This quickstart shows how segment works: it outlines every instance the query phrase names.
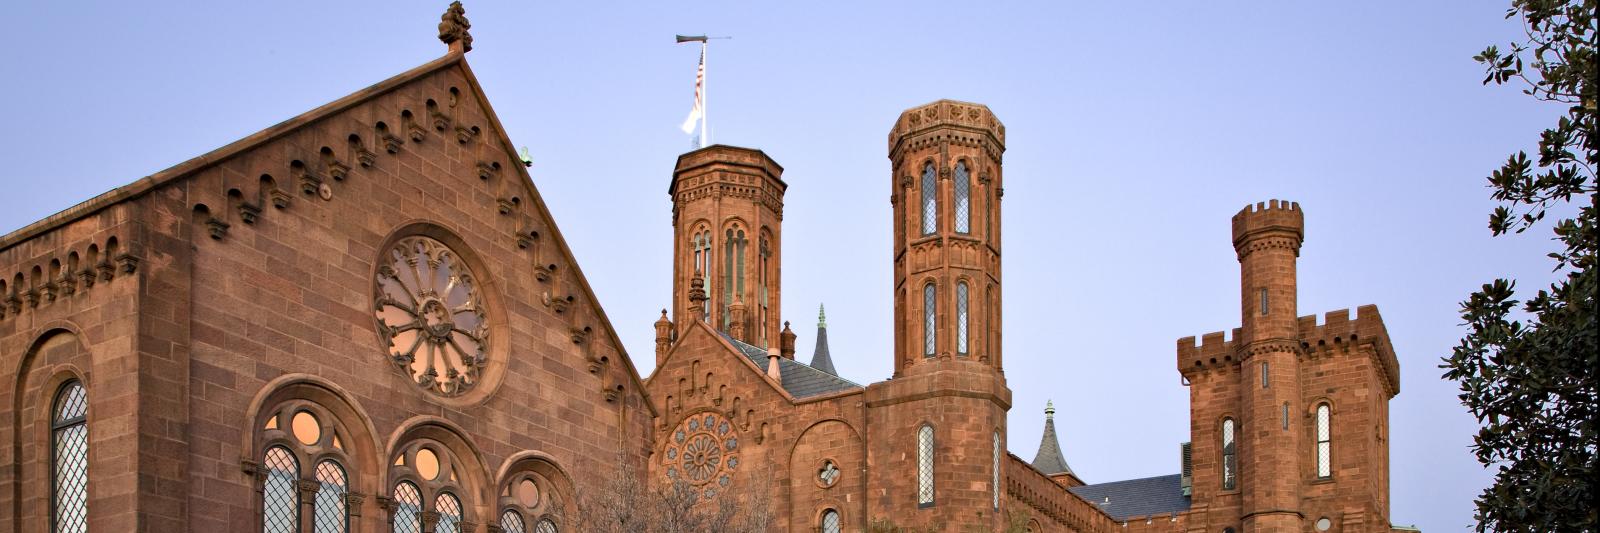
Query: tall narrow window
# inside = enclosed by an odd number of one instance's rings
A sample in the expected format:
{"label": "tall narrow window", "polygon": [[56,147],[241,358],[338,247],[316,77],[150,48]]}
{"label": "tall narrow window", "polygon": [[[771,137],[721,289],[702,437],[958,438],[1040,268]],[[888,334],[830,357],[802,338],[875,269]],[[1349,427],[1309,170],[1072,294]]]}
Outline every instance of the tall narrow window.
{"label": "tall narrow window", "polygon": [[434,509],[438,516],[438,521],[434,533],[460,533],[460,523],[462,519],[462,507],[459,499],[447,492],[442,492],[435,498]]}
{"label": "tall narrow window", "polygon": [[[710,268],[714,262],[714,256],[712,252],[712,235],[708,229],[700,234],[700,244],[702,252],[699,267],[699,271],[704,281],[706,294],[714,299],[715,295],[713,284],[715,279]],[[708,302],[703,308],[703,320],[710,321],[711,313],[713,306]]]}
{"label": "tall narrow window", "polygon": [[993,433],[992,466],[992,504],[994,509],[998,511],[1000,498],[1000,468],[1001,442],[999,433],[997,431]]}
{"label": "tall narrow window", "polygon": [[968,300],[968,285],[963,280],[956,285],[956,302],[957,352],[963,355],[967,354],[969,341],[968,337],[969,325]]}
{"label": "tall narrow window", "polygon": [[1235,438],[1235,421],[1230,418],[1225,418],[1222,423],[1221,447],[1222,451],[1222,484],[1224,490],[1231,490],[1236,488],[1236,471]]}
{"label": "tall narrow window", "polygon": [[299,477],[299,464],[293,453],[283,446],[274,446],[266,450],[263,465],[267,474],[263,491],[264,533],[297,533],[300,529],[300,504],[297,484]]}
{"label": "tall narrow window", "polygon": [[934,501],[934,428],[930,425],[924,425],[919,428],[917,435],[917,451],[918,463],[917,467],[918,491],[918,506],[931,506]]}
{"label": "tall narrow window", "polygon": [[1282,405],[1282,430],[1289,430],[1289,411],[1290,407],[1288,402],[1284,402]]}
{"label": "tall narrow window", "polygon": [[1317,462],[1317,476],[1321,479],[1331,478],[1331,445],[1330,408],[1327,403],[1321,403],[1316,408],[1316,426],[1317,440],[1316,444]]}
{"label": "tall narrow window", "polygon": [[1268,388],[1270,384],[1269,375],[1269,367],[1268,362],[1263,361],[1260,366],[1261,374],[1261,385],[1263,389]]}
{"label": "tall narrow window", "polygon": [[1260,315],[1264,316],[1268,315],[1269,307],[1268,288],[1260,288],[1259,291],[1260,311]]}
{"label": "tall narrow window", "polygon": [[723,296],[721,304],[721,330],[726,331],[731,321],[729,308],[733,300],[733,293],[734,253],[736,247],[734,243],[734,230],[730,228],[725,233],[726,237],[724,243],[723,288]]}
{"label": "tall narrow window", "polygon": [[348,491],[348,481],[346,472],[340,464],[331,459],[324,459],[317,464],[315,473],[319,488],[314,500],[314,533],[348,533],[348,513],[346,495]]}
{"label": "tall narrow window", "polygon": [[392,533],[420,533],[422,529],[420,515],[422,502],[420,493],[416,485],[403,481],[397,484],[393,492],[393,501],[395,508],[392,518]]}
{"label": "tall narrow window", "polygon": [[505,510],[502,514],[500,522],[501,529],[505,533],[527,533],[524,521],[520,514],[513,510]]}
{"label": "tall narrow window", "polygon": [[924,299],[923,306],[924,314],[923,333],[925,357],[934,357],[936,350],[936,307],[937,299],[935,286],[930,283],[924,287]]}
{"label": "tall narrow window", "polygon": [[88,447],[86,417],[87,405],[86,392],[80,381],[70,381],[62,386],[55,398],[52,420],[53,453],[52,457],[53,473],[52,525],[54,533],[82,533],[87,531],[87,455]]}
{"label": "tall narrow window", "polygon": [[932,235],[937,229],[937,184],[935,166],[930,162],[925,165],[921,182],[922,226],[922,235]]}
{"label": "tall narrow window", "polygon": [[839,514],[835,509],[829,509],[823,512],[821,523],[821,529],[822,533],[840,533],[842,526]]}
{"label": "tall narrow window", "polygon": [[959,161],[956,166],[953,187],[954,191],[955,229],[958,233],[970,233],[970,176],[965,161]]}

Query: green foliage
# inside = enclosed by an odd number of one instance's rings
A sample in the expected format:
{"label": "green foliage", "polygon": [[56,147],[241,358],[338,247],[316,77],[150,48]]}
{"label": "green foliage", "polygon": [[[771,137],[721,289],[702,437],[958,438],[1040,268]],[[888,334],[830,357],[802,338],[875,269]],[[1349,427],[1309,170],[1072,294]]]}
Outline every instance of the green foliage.
{"label": "green foliage", "polygon": [[1538,226],[1552,210],[1565,216],[1550,225],[1560,249],[1549,254],[1559,280],[1521,303],[1516,298],[1514,281],[1497,279],[1463,301],[1461,315],[1470,331],[1443,364],[1445,378],[1459,382],[1461,400],[1482,425],[1472,447],[1479,461],[1496,472],[1495,482],[1477,497],[1477,531],[1556,532],[1600,530],[1595,503],[1600,441],[1600,376],[1600,327],[1596,321],[1596,181],[1597,154],[1596,105],[1596,0],[1514,0],[1506,17],[1521,20],[1527,39],[1511,44],[1507,54],[1492,45],[1474,58],[1486,67],[1485,84],[1520,84],[1536,100],[1565,106],[1566,113],[1540,135],[1536,160],[1519,151],[1488,178],[1492,198],[1501,203],[1489,216],[1491,234],[1521,233]]}

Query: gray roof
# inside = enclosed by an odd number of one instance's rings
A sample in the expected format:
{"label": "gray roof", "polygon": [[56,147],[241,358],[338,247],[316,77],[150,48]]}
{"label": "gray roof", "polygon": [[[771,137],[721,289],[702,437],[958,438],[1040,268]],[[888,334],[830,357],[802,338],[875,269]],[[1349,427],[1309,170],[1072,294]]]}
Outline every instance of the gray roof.
{"label": "gray roof", "polygon": [[1059,442],[1053,421],[1054,408],[1052,404],[1047,402],[1045,426],[1040,445],[1032,464],[1035,468],[1048,475],[1052,475],[1064,473],[1076,476],[1065,460],[1060,448]]}
{"label": "gray roof", "polygon": [[825,372],[831,375],[838,376],[832,363],[827,338],[827,331],[824,310],[819,304],[819,318],[818,329],[816,339],[816,344],[810,366],[815,369]]}
{"label": "gray roof", "polygon": [[1119,520],[1142,516],[1171,514],[1189,510],[1191,503],[1190,497],[1183,495],[1181,484],[1181,474],[1169,475],[1080,486],[1068,489],[1074,494],[1098,506],[1114,519]]}
{"label": "gray roof", "polygon": [[[788,358],[779,357],[779,367],[783,388],[792,396],[798,399],[861,388],[858,384],[824,372]],[[766,350],[745,343],[733,338],[725,333],[721,333],[722,337],[739,350],[759,368],[764,369],[768,367],[768,355]]]}

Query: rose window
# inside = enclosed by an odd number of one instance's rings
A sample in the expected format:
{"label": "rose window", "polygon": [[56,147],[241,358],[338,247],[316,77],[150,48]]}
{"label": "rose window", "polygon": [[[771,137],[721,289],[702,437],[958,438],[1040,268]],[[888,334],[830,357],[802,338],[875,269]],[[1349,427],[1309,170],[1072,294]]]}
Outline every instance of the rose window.
{"label": "rose window", "polygon": [[378,271],[375,310],[381,340],[387,343],[387,352],[393,363],[406,372],[419,387],[447,397],[463,394],[477,383],[486,358],[487,340],[486,312],[473,276],[461,259],[443,243],[427,237],[415,236],[402,239],[386,251]]}
{"label": "rose window", "polygon": [[666,474],[670,481],[682,481],[694,486],[706,486],[705,495],[711,497],[731,483],[731,476],[739,467],[739,444],[736,431],[731,423],[723,416],[713,413],[703,413],[692,416],[680,424],[671,435],[664,454],[664,462]]}

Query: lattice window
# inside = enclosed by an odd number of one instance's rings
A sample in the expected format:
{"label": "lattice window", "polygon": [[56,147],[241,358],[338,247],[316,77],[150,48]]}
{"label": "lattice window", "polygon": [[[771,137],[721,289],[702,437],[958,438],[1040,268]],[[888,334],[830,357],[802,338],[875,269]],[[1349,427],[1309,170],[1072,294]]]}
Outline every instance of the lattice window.
{"label": "lattice window", "polygon": [[524,520],[520,514],[513,510],[505,510],[502,514],[500,520],[500,526],[505,533],[527,533]]}
{"label": "lattice window", "polygon": [[548,518],[542,518],[536,525],[534,533],[559,533],[559,530],[554,521]]}
{"label": "lattice window", "polygon": [[1222,425],[1222,436],[1221,440],[1222,450],[1222,482],[1224,490],[1231,490],[1236,488],[1236,465],[1235,442],[1235,421],[1230,418],[1224,418]]}
{"label": "lattice window", "polygon": [[299,478],[299,461],[290,450],[282,446],[273,446],[265,452],[263,464],[267,475],[263,489],[263,533],[297,533],[300,529],[300,503],[297,482]]}
{"label": "lattice window", "polygon": [[937,299],[935,286],[930,283],[924,287],[924,301],[923,305],[924,311],[923,333],[924,341],[924,357],[933,357],[936,352],[936,307]]}
{"label": "lattice window", "polygon": [[957,351],[961,354],[967,354],[969,350],[968,334],[969,330],[968,295],[968,285],[964,282],[958,282],[956,289],[956,301]]}
{"label": "lattice window", "polygon": [[956,231],[960,233],[970,233],[970,175],[965,162],[961,161],[956,164],[954,183],[953,182],[955,217],[954,222]]}
{"label": "lattice window", "polygon": [[921,181],[922,226],[922,235],[930,235],[937,231],[937,184],[935,166],[931,162],[925,165]]}
{"label": "lattice window", "polygon": [[52,524],[54,533],[84,533],[87,529],[86,517],[87,493],[88,446],[86,417],[87,407],[86,391],[80,381],[71,381],[64,384],[58,392],[54,404],[52,420],[53,454],[53,477]]}
{"label": "lattice window", "polygon": [[1001,443],[1000,435],[996,430],[993,434],[992,477],[992,487],[993,508],[998,510],[1000,502],[1000,484],[1001,480],[1000,471]]}
{"label": "lattice window", "polygon": [[935,450],[934,431],[932,425],[924,425],[919,428],[917,436],[918,478],[918,500],[919,506],[928,506],[934,503],[934,454]]}
{"label": "lattice window", "polygon": [[1322,479],[1331,478],[1331,421],[1330,406],[1324,402],[1316,407],[1316,424],[1317,440],[1316,444],[1317,462],[1317,476]]}
{"label": "lattice window", "polygon": [[822,533],[840,533],[842,526],[840,516],[837,510],[829,509],[823,512],[821,523],[821,529]]}
{"label": "lattice window", "polygon": [[840,472],[835,463],[831,460],[826,460],[818,473],[818,479],[822,486],[829,487],[833,485],[839,477]]}
{"label": "lattice window", "polygon": [[336,461],[326,458],[317,464],[315,474],[319,489],[314,499],[314,533],[347,533],[349,529],[349,517],[346,498],[348,491],[348,476],[343,467]]}
{"label": "lattice window", "polygon": [[458,498],[447,492],[442,492],[436,498],[434,504],[434,511],[438,513],[439,518],[434,533],[461,533],[459,525],[462,519],[462,507]]}
{"label": "lattice window", "polygon": [[422,504],[421,495],[417,486],[409,482],[402,481],[396,485],[393,494],[394,509],[392,519],[392,533],[420,533],[422,529],[420,514],[422,510]]}

